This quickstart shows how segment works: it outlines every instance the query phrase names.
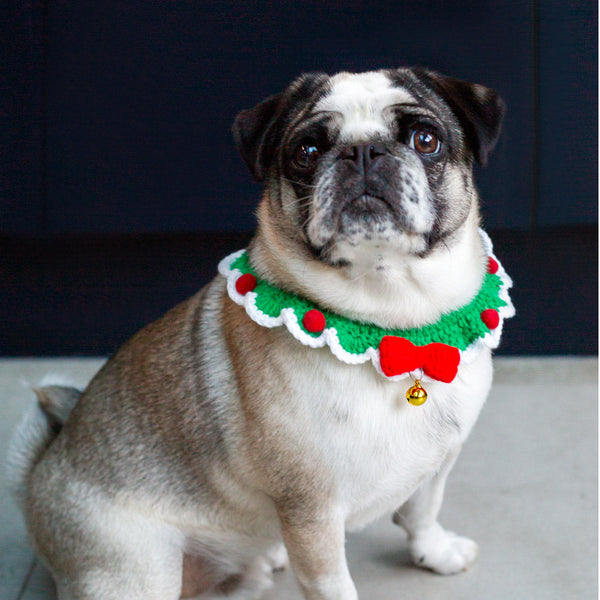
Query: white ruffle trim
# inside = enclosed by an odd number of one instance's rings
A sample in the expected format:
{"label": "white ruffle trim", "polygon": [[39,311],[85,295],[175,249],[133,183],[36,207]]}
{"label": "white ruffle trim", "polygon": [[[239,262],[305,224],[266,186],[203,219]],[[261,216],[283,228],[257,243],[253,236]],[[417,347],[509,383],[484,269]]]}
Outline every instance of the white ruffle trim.
{"label": "white ruffle trim", "polygon": [[[242,249],[222,259],[218,266],[219,273],[226,278],[228,294],[235,303],[244,307],[249,317],[259,325],[270,328],[281,326],[285,326],[292,335],[304,345],[314,348],[329,347],[334,356],[344,363],[355,365],[371,361],[378,373],[392,381],[398,381],[408,378],[412,374],[407,372],[393,377],[386,376],[381,369],[379,349],[371,347],[361,354],[349,353],[342,347],[335,328],[326,328],[319,336],[314,337],[306,333],[301,326],[292,308],[283,308],[277,317],[268,316],[256,307],[257,294],[253,290],[242,296],[237,290],[235,284],[241,274],[240,270],[231,268],[232,264],[244,253]],[[483,337],[476,340],[463,351],[460,351],[460,363],[470,364],[485,346],[493,350],[499,345],[504,319],[514,316],[515,310],[508,292],[512,285],[512,281],[493,252],[492,242],[486,232],[480,229],[481,238],[487,255],[493,258],[500,265],[497,273],[503,284],[498,295],[507,304],[498,309],[500,317],[499,325]],[[419,376],[420,380],[427,381],[431,379],[426,376]]]}

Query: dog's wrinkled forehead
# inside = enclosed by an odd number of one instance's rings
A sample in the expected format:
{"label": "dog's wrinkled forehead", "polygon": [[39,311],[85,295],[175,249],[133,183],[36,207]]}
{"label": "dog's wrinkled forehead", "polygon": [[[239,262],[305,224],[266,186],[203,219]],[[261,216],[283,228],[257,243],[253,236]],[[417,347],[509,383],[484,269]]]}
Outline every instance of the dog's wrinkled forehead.
{"label": "dog's wrinkled forehead", "polygon": [[473,158],[484,165],[498,138],[504,112],[504,103],[492,89],[418,68],[400,68],[362,73],[341,73],[331,76],[324,73],[304,73],[282,92],[267,98],[251,109],[242,110],[235,119],[233,133],[242,157],[257,181],[263,182],[269,173],[282,164],[274,158],[293,151],[302,138],[323,138],[323,129],[328,131],[325,147],[333,144],[352,145],[369,142],[378,137],[391,138],[400,119],[416,121],[420,119],[427,124],[448,133],[447,147],[456,158],[461,157],[467,163]]}
{"label": "dog's wrinkled forehead", "polygon": [[369,72],[357,74],[341,73],[331,78],[329,92],[315,104],[312,113],[332,113],[338,117],[340,127],[339,138],[345,143],[357,143],[380,135],[384,136],[389,131],[392,115],[390,109],[399,105],[416,104],[416,99],[406,88],[395,85],[385,72]]}

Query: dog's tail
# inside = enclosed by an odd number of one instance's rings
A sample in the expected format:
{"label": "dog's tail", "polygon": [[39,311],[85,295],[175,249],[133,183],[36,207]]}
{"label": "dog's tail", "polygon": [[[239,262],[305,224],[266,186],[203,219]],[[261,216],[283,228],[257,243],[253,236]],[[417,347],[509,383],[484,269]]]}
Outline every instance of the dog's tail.
{"label": "dog's tail", "polygon": [[28,477],[31,471],[40,459],[47,448],[59,433],[72,410],[81,396],[82,392],[76,388],[64,385],[54,384],[47,379],[41,387],[32,388],[35,395],[35,399],[25,413],[22,421],[16,430],[10,443],[7,459],[8,480],[11,491],[21,505],[25,495]]}

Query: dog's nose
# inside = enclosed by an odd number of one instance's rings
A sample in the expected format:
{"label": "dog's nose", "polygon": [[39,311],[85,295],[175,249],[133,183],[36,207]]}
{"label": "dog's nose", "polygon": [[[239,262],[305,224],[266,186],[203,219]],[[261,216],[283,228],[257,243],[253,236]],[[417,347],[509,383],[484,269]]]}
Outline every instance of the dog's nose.
{"label": "dog's nose", "polygon": [[386,150],[384,145],[379,143],[366,143],[366,144],[350,146],[343,149],[340,154],[340,158],[346,160],[351,160],[363,174],[368,172],[373,162],[375,162],[377,158],[386,154]]}

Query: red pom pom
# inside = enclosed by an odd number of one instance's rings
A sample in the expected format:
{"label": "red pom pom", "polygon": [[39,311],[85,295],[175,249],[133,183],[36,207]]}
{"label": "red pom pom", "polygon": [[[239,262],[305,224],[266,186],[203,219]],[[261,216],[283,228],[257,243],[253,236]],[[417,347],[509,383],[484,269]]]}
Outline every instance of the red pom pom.
{"label": "red pom pom", "polygon": [[499,313],[493,309],[487,309],[481,312],[481,318],[485,325],[491,330],[495,329],[499,325],[500,319]]}
{"label": "red pom pom", "polygon": [[315,309],[311,309],[304,315],[302,323],[304,327],[308,332],[315,333],[320,333],[324,330],[326,325],[326,321],[325,317],[321,311]]}
{"label": "red pom pom", "polygon": [[244,295],[248,292],[254,290],[257,284],[255,276],[250,273],[247,273],[240,276],[236,281],[235,285],[236,289],[239,294]]}
{"label": "red pom pom", "polygon": [[498,262],[492,257],[488,257],[488,267],[487,269],[489,274],[496,274],[499,268]]}

